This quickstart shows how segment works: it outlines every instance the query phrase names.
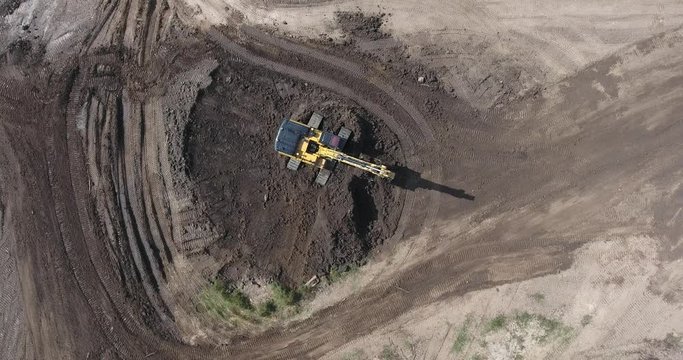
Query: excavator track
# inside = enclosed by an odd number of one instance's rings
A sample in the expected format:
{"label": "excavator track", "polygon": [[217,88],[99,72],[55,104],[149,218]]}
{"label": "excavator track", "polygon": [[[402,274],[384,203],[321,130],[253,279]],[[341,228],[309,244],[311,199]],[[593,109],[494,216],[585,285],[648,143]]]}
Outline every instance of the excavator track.
{"label": "excavator track", "polygon": [[331,170],[325,169],[321,169],[316,177],[315,182],[318,184],[322,186],[326,185],[326,184],[329,179],[331,175]]}
{"label": "excavator track", "polygon": [[311,116],[307,125],[312,128],[318,129],[323,119],[323,116],[320,114],[316,112],[314,112]]}
{"label": "excavator track", "polygon": [[297,159],[292,158],[291,157],[287,163],[287,168],[294,171],[297,171],[301,163],[301,161]]}
{"label": "excavator track", "polygon": [[338,133],[338,136],[343,139],[345,140],[349,140],[349,137],[350,139],[352,133],[351,130],[344,127],[342,127]]}

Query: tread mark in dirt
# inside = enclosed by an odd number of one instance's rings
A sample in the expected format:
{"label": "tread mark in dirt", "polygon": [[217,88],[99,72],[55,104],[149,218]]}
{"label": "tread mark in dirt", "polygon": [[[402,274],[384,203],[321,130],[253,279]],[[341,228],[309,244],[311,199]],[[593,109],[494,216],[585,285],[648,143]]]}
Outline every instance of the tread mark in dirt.
{"label": "tread mark in dirt", "polygon": [[[350,89],[330,79],[325,78],[313,73],[275,62],[254,54],[249,50],[235,43],[222,34],[219,30],[213,28],[208,31],[209,36],[215,40],[224,49],[247,61],[270,70],[292,76],[331,90],[355,101],[360,105],[380,118],[396,133],[405,149],[409,150],[415,150],[415,140],[423,141],[425,137],[420,132],[407,132],[403,124],[399,123],[393,116],[389,114],[379,105],[357,95]],[[404,210],[401,216],[402,220],[410,214],[415,200],[415,195],[410,198],[406,196]],[[316,347],[315,345],[305,345],[303,349],[293,350],[297,353],[283,354],[279,357],[285,358],[306,353]],[[433,211],[429,212],[425,224],[429,224],[435,216],[440,195],[436,193],[432,207]],[[418,159],[415,153],[407,158],[408,165],[416,164]],[[440,167],[434,168],[434,164],[426,164],[431,165],[435,176],[441,177]],[[362,298],[354,298],[354,301],[366,301],[373,297],[368,294]],[[420,266],[425,271],[430,271],[434,264],[425,264]],[[389,290],[385,284],[375,291],[385,292]],[[401,104],[401,99],[395,99],[396,95],[387,94],[397,103]],[[412,274],[407,278],[414,279],[416,274]],[[275,329],[271,335],[280,334]],[[470,282],[458,282],[464,286]],[[352,329],[346,329],[341,333],[346,333]],[[248,347],[252,340],[243,345]],[[433,135],[429,129],[427,135]],[[409,111],[403,110],[409,115]],[[413,116],[409,116],[414,122]]]}
{"label": "tread mark in dirt", "polygon": [[[381,110],[380,106],[367,106],[367,102],[351,92],[340,93],[353,99],[385,121],[390,128],[397,134],[408,154],[415,152],[415,144],[426,144],[430,145],[434,143],[434,134],[421,112],[404,96],[392,86],[378,77],[369,75],[360,65],[329,55],[302,45],[296,44],[269,36],[251,27],[243,27],[244,32],[262,42],[290,51],[315,58],[347,73],[359,80],[367,82],[373,85],[392,99],[408,116],[417,127],[419,133],[407,132],[402,124],[397,122],[395,118]],[[264,59],[249,53],[248,50],[230,41],[216,29],[212,28],[208,34],[227,49],[255,63],[276,71],[299,77],[297,74],[306,76],[305,80],[316,83],[316,76],[293,68]],[[428,231],[438,213],[441,196],[438,192],[431,192],[429,204],[426,217],[423,222],[423,231]],[[403,213],[396,233],[396,237],[401,237],[415,203],[415,192],[410,192],[406,195]],[[419,158],[424,165],[421,171],[431,171],[431,175],[436,182],[442,182],[442,166],[435,160],[427,158]],[[339,84],[329,87],[325,83],[317,82],[318,85],[337,91],[345,87]],[[417,168],[418,164],[413,157],[407,156],[408,168]],[[409,251],[402,263],[408,258]]]}

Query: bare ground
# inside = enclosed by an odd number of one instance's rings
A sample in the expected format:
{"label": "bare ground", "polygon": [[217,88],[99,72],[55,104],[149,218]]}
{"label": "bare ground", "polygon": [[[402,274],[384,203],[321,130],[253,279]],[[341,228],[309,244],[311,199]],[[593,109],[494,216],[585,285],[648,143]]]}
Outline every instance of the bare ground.
{"label": "bare ground", "polygon": [[[215,7],[201,12],[183,3],[91,3],[81,8],[99,8],[97,18],[73,20],[74,4],[49,21],[49,7],[19,7],[5,18],[3,38],[5,64],[1,69],[2,248],[10,265],[3,269],[3,355],[12,358],[316,358],[343,355],[361,346],[369,357],[381,353],[385,337],[435,338],[418,350],[442,359],[451,356],[452,330],[470,312],[483,319],[498,312],[531,311],[558,318],[578,331],[563,348],[530,347],[529,357],[602,358],[650,356],[673,359],[681,353],[674,340],[680,331],[680,243],[681,84],[680,73],[683,38],[674,23],[614,42],[563,67],[549,67],[543,76],[532,75],[538,91],[515,91],[515,96],[472,96],[479,91],[456,86],[463,76],[418,82],[412,69],[431,71],[398,49],[389,56],[360,56],[356,52],[395,46],[382,34],[344,47],[293,43],[253,27],[192,28],[198,19],[256,23],[261,9]],[[285,173],[275,156],[233,157],[230,145],[258,153],[268,144],[279,113],[305,116],[318,103],[337,122],[350,110],[367,115],[373,130],[359,135],[376,134],[387,146],[376,154],[398,162],[399,181],[389,188],[342,170],[337,180],[345,194],[316,189],[316,202],[344,198],[346,206],[367,205],[352,195],[356,187],[370,192],[379,212],[368,233],[376,232],[374,258],[355,280],[324,289],[301,316],[267,330],[239,336],[220,328],[197,308],[196,295],[216,273],[235,279],[228,257],[235,258],[225,236],[240,236],[239,211],[246,211],[245,220],[274,213],[299,214],[283,205],[260,211],[263,194],[277,188],[269,173],[247,171],[258,160],[281,178],[289,176],[287,193],[305,203],[306,175]],[[266,273],[294,283],[327,267],[363,257],[356,220],[331,209],[311,211],[291,226],[317,226],[320,214],[337,219],[336,229],[351,229],[340,252],[311,258],[286,223],[281,228],[292,233],[281,250],[259,230],[276,222],[263,220],[244,225],[244,235],[264,236],[242,260],[266,269]],[[59,30],[77,26],[84,31],[33,38],[19,24],[42,26],[52,20]],[[490,65],[454,60],[454,69],[471,68],[465,78],[489,81]],[[218,209],[211,189],[219,187],[233,196],[251,185],[263,191],[246,191],[243,200],[222,202],[234,208]],[[543,292],[550,304],[535,307],[518,289]],[[319,7],[290,6],[270,14],[326,13]],[[496,14],[463,4],[463,12],[474,18],[496,19]],[[385,28],[410,45],[410,30],[395,22]],[[237,162],[250,185],[229,185],[242,177],[220,162]],[[231,73],[253,80],[241,82],[242,91],[229,91]],[[514,60],[529,43],[510,41]],[[249,96],[268,104],[257,108],[239,102]],[[243,133],[239,142],[222,142],[232,133]],[[561,44],[592,44],[611,41],[592,39]],[[219,122],[233,110],[239,111],[229,124]],[[666,19],[677,20],[675,3]],[[296,92],[311,103],[293,101]],[[218,100],[236,94],[231,103]]]}
{"label": "bare ground", "polygon": [[225,266],[220,270],[220,276],[232,282],[258,278],[273,278],[296,287],[316,275],[322,275],[333,269],[361,262],[371,250],[394,234],[402,207],[400,188],[342,166],[337,167],[329,187],[312,186],[317,171],[304,167],[298,173],[287,170],[284,158],[273,156],[274,131],[285,116],[306,123],[313,110],[325,115],[323,129],[336,132],[342,125],[352,130],[354,135],[345,151],[357,155],[362,154],[381,159],[385,164],[398,165],[404,162],[398,140],[382,123],[358,106],[316,86],[237,62],[224,64],[212,74],[213,82],[198,98],[190,117],[185,151],[190,179],[196,184],[199,201],[207,202],[208,217],[223,237],[208,251]]}

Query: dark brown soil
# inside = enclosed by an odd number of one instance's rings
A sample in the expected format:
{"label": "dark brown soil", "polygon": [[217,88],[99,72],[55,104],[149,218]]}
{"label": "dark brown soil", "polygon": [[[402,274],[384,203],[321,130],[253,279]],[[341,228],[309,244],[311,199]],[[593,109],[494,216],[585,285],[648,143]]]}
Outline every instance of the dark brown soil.
{"label": "dark brown soil", "polygon": [[6,55],[6,60],[8,65],[21,65],[24,67],[33,66],[41,62],[45,51],[44,46],[27,40],[19,40],[9,44]]}
{"label": "dark brown soil", "polygon": [[315,275],[321,275],[332,268],[361,261],[374,247],[393,234],[396,228],[401,206],[400,191],[385,180],[377,179],[358,170],[339,165],[325,188],[315,184],[316,169],[303,166],[296,172],[286,169],[286,159],[273,150],[274,137],[282,118],[291,117],[305,123],[313,110],[325,115],[322,128],[336,131],[343,125],[353,130],[354,136],[346,150],[353,154],[364,154],[390,164],[401,162],[402,154],[396,137],[383,125],[356,104],[314,86],[236,61],[229,61],[222,64],[213,74],[214,83],[200,95],[191,115],[185,150],[190,176],[198,185],[199,200],[206,203],[210,219],[223,235],[221,240],[207,251],[227,262],[219,275],[234,281],[252,277],[273,277],[292,285],[297,285]]}
{"label": "dark brown soil", "polygon": [[338,23],[341,29],[353,38],[369,40],[376,40],[389,37],[387,33],[382,32],[380,29],[383,23],[385,15],[384,13],[371,15],[360,12],[337,12],[336,15]]}
{"label": "dark brown soil", "polygon": [[0,0],[0,17],[4,17],[5,16],[13,13],[21,4],[24,0]]}
{"label": "dark brown soil", "polygon": [[[680,113],[680,77],[659,83],[665,63],[626,72],[623,77],[649,81],[635,87],[643,96],[606,99],[594,97],[594,80],[608,79],[606,72],[618,59],[646,64],[660,60],[627,53],[589,67],[563,83],[561,98],[527,99],[508,111],[519,118],[495,111],[479,113],[459,99],[439,91],[438,81],[410,62],[391,39],[364,40],[342,49],[318,49],[259,33],[237,33],[237,29],[174,28],[176,11],[166,2],[107,2],[103,2],[93,29],[78,28],[91,36],[72,52],[42,60],[43,45],[19,41],[0,56],[8,64],[0,67],[0,197],[2,216],[0,250],[10,275],[4,277],[0,307],[10,340],[0,336],[0,358],[18,359],[318,359],[417,310],[471,291],[558,272],[570,266],[575,248],[611,232],[659,235],[670,257],[680,253],[680,191],[645,201],[657,204],[653,226],[650,208],[644,206],[628,220],[617,209],[650,184],[663,193],[677,187],[680,177],[682,123],[674,116]],[[231,337],[209,335],[212,324],[196,305],[198,296],[216,271],[230,279],[268,276],[295,284],[338,265],[360,260],[369,253],[419,234],[420,238],[390,259],[393,266],[344,299],[299,321],[278,325],[262,333]],[[328,116],[324,126],[336,130],[344,123],[357,134],[349,149],[399,165],[402,189],[341,166],[326,188],[313,185],[314,169],[288,170],[272,148],[276,128],[284,116],[305,121],[313,110]],[[377,38],[379,22],[346,18],[348,32]],[[681,46],[680,38],[668,42],[650,38],[642,43],[658,47]],[[631,111],[625,100],[637,100],[654,114]],[[218,240],[206,224],[204,212],[222,235]],[[654,129],[644,128],[646,118],[660,121]],[[664,347],[653,343],[651,355],[658,355]],[[386,53],[382,44],[397,49]],[[565,213],[554,213],[558,203]]]}

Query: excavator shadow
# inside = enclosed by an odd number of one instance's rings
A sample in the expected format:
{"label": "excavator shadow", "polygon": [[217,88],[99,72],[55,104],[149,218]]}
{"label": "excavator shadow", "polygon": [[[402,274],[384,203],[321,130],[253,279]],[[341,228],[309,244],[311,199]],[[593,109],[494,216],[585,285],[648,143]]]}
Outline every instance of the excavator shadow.
{"label": "excavator shadow", "polygon": [[430,190],[434,190],[454,197],[471,201],[474,201],[475,196],[467,193],[463,190],[436,183],[422,178],[420,173],[406,167],[400,166],[395,166],[391,168],[396,174],[392,184],[399,187],[407,190],[414,191],[419,188]]}

